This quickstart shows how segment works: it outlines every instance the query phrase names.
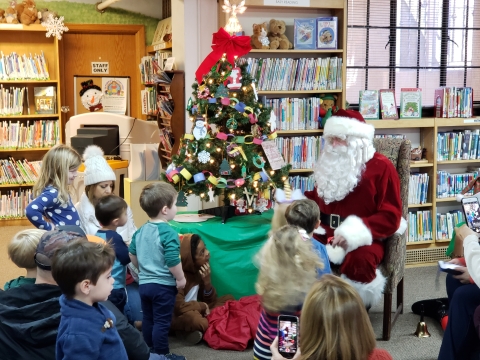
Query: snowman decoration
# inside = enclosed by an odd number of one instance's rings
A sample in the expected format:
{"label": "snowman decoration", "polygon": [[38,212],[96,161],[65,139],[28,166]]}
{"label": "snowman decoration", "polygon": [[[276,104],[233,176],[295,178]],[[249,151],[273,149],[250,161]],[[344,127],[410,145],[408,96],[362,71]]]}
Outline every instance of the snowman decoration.
{"label": "snowman decoration", "polygon": [[205,138],[207,134],[206,121],[205,122],[203,118],[198,118],[196,121],[195,126],[193,130],[193,134],[196,140],[204,139]]}
{"label": "snowman decoration", "polygon": [[91,112],[95,112],[103,109],[102,101],[103,95],[101,88],[98,86],[93,84],[93,80],[91,79],[81,83],[82,89],[79,94],[80,94],[82,104],[85,108]]}

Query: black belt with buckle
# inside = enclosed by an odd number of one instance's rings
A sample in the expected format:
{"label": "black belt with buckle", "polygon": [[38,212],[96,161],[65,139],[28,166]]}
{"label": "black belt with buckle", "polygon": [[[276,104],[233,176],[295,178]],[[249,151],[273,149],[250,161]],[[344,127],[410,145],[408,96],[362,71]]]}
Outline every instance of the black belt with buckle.
{"label": "black belt with buckle", "polygon": [[322,224],[328,226],[332,229],[337,229],[340,225],[345,219],[336,214],[327,214],[321,213],[320,218]]}

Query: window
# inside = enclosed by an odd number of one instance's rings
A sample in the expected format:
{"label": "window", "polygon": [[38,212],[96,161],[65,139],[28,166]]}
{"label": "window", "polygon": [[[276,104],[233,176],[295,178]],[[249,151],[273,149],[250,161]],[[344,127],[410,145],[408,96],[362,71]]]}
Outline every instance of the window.
{"label": "window", "polygon": [[480,1],[470,0],[348,0],[347,81],[347,101],[353,105],[358,104],[359,91],[369,89],[395,89],[398,104],[400,96],[400,88],[422,88],[422,106],[430,107],[434,105],[434,89],[443,86],[472,87],[474,91],[474,104],[480,104],[480,9],[475,9],[475,5],[480,8]]}

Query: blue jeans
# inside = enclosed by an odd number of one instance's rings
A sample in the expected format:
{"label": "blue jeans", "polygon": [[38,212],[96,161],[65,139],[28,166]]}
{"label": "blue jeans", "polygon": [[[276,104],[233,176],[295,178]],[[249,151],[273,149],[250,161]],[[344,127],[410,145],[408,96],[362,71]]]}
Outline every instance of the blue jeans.
{"label": "blue jeans", "polygon": [[480,305],[480,288],[475,284],[463,284],[448,273],[446,280],[446,285],[449,302],[449,306],[448,323],[444,335],[439,355],[438,360],[461,360],[470,359],[471,355],[478,349],[478,336],[475,330],[473,320],[476,307]]}
{"label": "blue jeans", "polygon": [[138,283],[134,282],[126,286],[127,292],[127,303],[125,304],[124,313],[130,323],[133,325],[135,321],[142,321],[143,313],[142,315],[141,302],[139,292],[139,287]]}
{"label": "blue jeans", "polygon": [[146,344],[153,349],[153,353],[164,355],[169,353],[168,336],[172,319],[177,291],[176,286],[170,286],[151,283],[149,284],[143,284],[139,286],[139,290],[143,314],[142,331]]}

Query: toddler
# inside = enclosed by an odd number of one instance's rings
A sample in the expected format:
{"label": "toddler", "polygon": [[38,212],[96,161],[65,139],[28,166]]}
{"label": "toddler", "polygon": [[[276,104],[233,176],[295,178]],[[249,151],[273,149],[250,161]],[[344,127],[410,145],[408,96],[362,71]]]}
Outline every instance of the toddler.
{"label": "toddler", "polygon": [[123,313],[127,299],[126,290],[126,265],[130,264],[130,259],[127,245],[125,244],[121,235],[116,232],[117,228],[125,225],[128,219],[127,214],[127,204],[125,200],[115,195],[108,195],[99,199],[95,207],[95,216],[102,227],[96,232],[96,236],[100,237],[106,241],[111,243],[115,251],[116,258],[112,270],[112,276],[114,279],[113,289],[108,299]]}
{"label": "toddler", "polygon": [[56,226],[69,225],[80,226],[80,218],[71,200],[68,190],[68,186],[72,184],[77,175],[78,168],[82,161],[80,155],[71,147],[64,145],[57,145],[48,151],[45,155],[42,160],[41,170],[39,178],[33,188],[33,194],[36,198],[26,207],[26,215],[29,221],[37,228],[47,230],[53,230]]}
{"label": "toddler", "polygon": [[26,268],[26,277],[22,276],[7,282],[4,287],[4,290],[6,290],[26,284],[34,284],[36,279],[36,264],[34,258],[39,241],[45,231],[37,229],[29,229],[18,232],[11,241],[8,246],[8,255],[14,264],[20,268]]}
{"label": "toddler", "polygon": [[63,295],[59,298],[61,309],[61,318],[57,336],[56,349],[56,360],[71,359],[108,359],[129,360],[126,351],[116,327],[116,318],[111,311],[98,302],[106,301],[113,287],[114,280],[111,274],[112,268],[115,258],[115,252],[108,243],[94,243],[83,240],[75,240],[69,242],[56,251],[52,259],[52,276],[60,288]]}
{"label": "toddler", "polygon": [[129,249],[130,256],[135,267],[139,268],[139,290],[143,314],[142,331],[145,341],[152,349],[153,353],[164,355],[171,360],[185,360],[185,357],[169,353],[168,335],[172,319],[177,290],[185,288],[186,280],[182,268],[180,257],[180,243],[178,234],[167,223],[174,218],[177,211],[176,203],[177,193],[173,186],[165,182],[156,182],[143,187],[140,197],[140,205],[151,219],[134,233]]}
{"label": "toddler", "polygon": [[269,348],[277,334],[277,319],[280,314],[299,316],[306,295],[310,288],[317,278],[316,269],[323,267],[317,254],[312,251],[312,245],[309,236],[305,234],[305,230],[296,226],[286,225],[277,230],[267,241],[257,256],[259,267],[259,274],[256,286],[257,293],[261,296],[263,308],[260,319],[254,344],[254,359],[263,360],[271,359],[272,355]]}

